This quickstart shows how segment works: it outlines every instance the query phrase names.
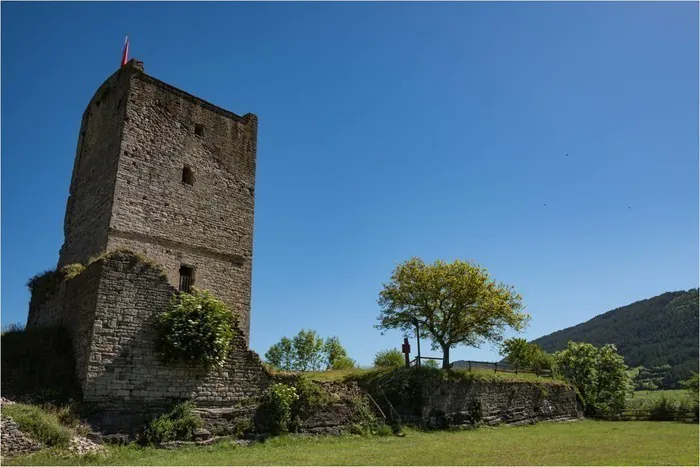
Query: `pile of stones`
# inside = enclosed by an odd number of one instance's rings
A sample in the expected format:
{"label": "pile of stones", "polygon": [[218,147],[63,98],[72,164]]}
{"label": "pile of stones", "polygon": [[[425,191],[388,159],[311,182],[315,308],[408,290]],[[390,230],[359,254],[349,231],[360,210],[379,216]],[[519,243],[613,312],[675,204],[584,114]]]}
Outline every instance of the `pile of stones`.
{"label": "pile of stones", "polygon": [[[3,457],[10,457],[22,454],[28,454],[40,450],[43,445],[33,440],[21,431],[16,423],[9,417],[4,415],[0,415],[1,451]],[[5,405],[5,399],[1,402]]]}

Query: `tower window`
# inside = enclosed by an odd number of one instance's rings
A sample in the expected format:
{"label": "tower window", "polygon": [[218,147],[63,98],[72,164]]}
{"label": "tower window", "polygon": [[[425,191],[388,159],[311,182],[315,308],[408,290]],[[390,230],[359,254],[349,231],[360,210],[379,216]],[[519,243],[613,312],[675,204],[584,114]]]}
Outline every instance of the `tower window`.
{"label": "tower window", "polygon": [[179,281],[179,291],[187,293],[190,293],[191,289],[194,283],[194,272],[193,268],[188,266],[182,265],[179,271],[180,276]]}
{"label": "tower window", "polygon": [[203,125],[199,124],[195,124],[195,129],[194,131],[196,136],[203,136],[204,133],[204,129]]}
{"label": "tower window", "polygon": [[193,185],[194,183],[194,173],[192,169],[188,166],[184,166],[183,168],[182,175],[182,182],[188,185]]}

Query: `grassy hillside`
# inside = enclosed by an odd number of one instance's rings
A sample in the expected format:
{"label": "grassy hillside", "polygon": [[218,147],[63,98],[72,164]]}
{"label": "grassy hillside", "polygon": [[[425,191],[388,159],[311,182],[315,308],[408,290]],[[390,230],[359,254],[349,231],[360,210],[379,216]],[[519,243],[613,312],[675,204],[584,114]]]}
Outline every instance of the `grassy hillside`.
{"label": "grassy hillside", "polygon": [[609,343],[615,344],[629,367],[644,367],[649,370],[641,373],[654,381],[657,387],[670,389],[679,387],[678,382],[689,377],[691,369],[697,372],[699,347],[698,342],[698,288],[687,291],[670,292],[607,312],[581,324],[561,330],[533,341],[547,351],[552,352],[564,349],[569,340],[587,342],[599,346]]}

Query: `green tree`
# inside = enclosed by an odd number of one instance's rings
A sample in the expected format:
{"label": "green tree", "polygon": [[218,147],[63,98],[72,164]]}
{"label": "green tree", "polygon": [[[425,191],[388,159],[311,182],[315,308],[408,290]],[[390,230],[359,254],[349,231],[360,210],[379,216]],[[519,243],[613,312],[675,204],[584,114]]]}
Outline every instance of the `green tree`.
{"label": "green tree", "polygon": [[503,341],[500,352],[505,357],[507,362],[519,368],[533,371],[542,370],[552,370],[554,365],[554,360],[553,356],[545,352],[537,345],[532,343],[528,343],[526,339],[520,338],[511,338]]}
{"label": "green tree", "polygon": [[430,340],[434,350],[441,349],[443,353],[443,368],[447,369],[450,365],[450,349],[459,345],[478,347],[483,342],[500,342],[506,326],[521,332],[529,321],[529,315],[521,312],[523,308],[521,297],[508,286],[498,283],[491,279],[487,271],[475,264],[458,260],[452,263],[437,261],[429,266],[418,258],[414,258],[397,266],[393,273],[389,283],[384,285],[378,300],[381,309],[376,328],[382,330],[399,329],[408,334],[415,329],[414,322],[419,323],[420,337]]}
{"label": "green tree", "polygon": [[691,372],[692,376],[688,380],[682,381],[682,386],[687,389],[691,396],[692,397],[697,400],[698,398],[700,387],[700,381],[698,372]]}
{"label": "green tree", "polygon": [[402,352],[397,349],[385,349],[387,350],[382,350],[376,353],[374,361],[374,367],[381,368],[396,368],[405,366],[405,358]]}
{"label": "green tree", "polygon": [[319,371],[322,367],[323,359],[323,353],[324,341],[315,330],[306,330],[302,329],[293,339],[293,348],[295,352],[295,362],[294,369],[300,371]]}
{"label": "green tree", "polygon": [[619,355],[615,346],[610,343],[598,349],[590,344],[570,341],[566,349],[555,354],[555,359],[557,371],[577,388],[583,400],[585,410],[589,413],[597,409],[621,409],[625,407],[626,399],[631,390],[631,381],[623,357]]}
{"label": "green tree", "polygon": [[317,371],[323,369],[332,369],[351,368],[356,366],[355,361],[350,358],[337,337],[332,337],[324,341],[315,330],[302,330],[291,339],[284,337],[276,344],[270,347],[265,355],[266,361],[279,369],[287,371]]}
{"label": "green tree", "polygon": [[334,336],[327,339],[324,345],[324,351],[326,358],[327,369],[342,369],[353,368],[357,366],[356,362],[349,357],[345,348],[341,344],[339,338]]}
{"label": "green tree", "polygon": [[283,337],[278,343],[270,347],[270,349],[266,352],[265,357],[266,361],[272,365],[282,370],[288,371],[292,371],[294,367],[294,356],[293,343],[289,338]]}

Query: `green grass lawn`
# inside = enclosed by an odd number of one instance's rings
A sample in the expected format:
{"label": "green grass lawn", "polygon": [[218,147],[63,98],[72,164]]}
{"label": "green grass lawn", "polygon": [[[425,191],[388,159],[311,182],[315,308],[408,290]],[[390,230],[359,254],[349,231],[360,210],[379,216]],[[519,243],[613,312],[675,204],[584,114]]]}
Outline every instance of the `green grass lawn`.
{"label": "green grass lawn", "polygon": [[61,457],[45,452],[13,460],[7,465],[69,465],[78,463],[98,465],[699,465],[698,440],[698,425],[669,422],[607,422],[586,420],[581,422],[563,423],[542,423],[532,426],[487,428],[465,431],[440,431],[432,432],[408,431],[405,437],[364,438],[356,437],[282,437],[246,447],[238,447],[225,442],[213,446],[172,450],[159,450],[151,448],[110,447],[108,458],[91,457],[82,459]]}

